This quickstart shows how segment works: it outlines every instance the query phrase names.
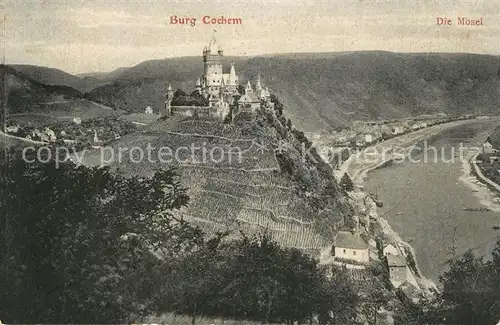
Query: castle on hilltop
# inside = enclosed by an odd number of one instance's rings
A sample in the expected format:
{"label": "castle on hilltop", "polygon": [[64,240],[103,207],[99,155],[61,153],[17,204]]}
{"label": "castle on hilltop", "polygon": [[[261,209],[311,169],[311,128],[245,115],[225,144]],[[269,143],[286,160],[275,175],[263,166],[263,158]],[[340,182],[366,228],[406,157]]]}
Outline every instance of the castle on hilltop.
{"label": "castle on hilltop", "polygon": [[214,35],[208,45],[203,48],[203,61],[204,67],[203,72],[196,81],[196,90],[188,96],[190,98],[181,101],[174,97],[175,94],[170,84],[167,86],[166,99],[164,107],[160,112],[160,116],[169,116],[176,115],[214,118],[225,120],[229,114],[233,119],[238,113],[245,112],[255,113],[256,109],[261,108],[270,109],[274,113],[273,104],[271,101],[269,89],[263,87],[259,74],[256,81],[255,90],[249,80],[245,87],[241,87],[234,63],[230,63],[229,73],[224,73],[223,68],[223,48],[218,44]]}

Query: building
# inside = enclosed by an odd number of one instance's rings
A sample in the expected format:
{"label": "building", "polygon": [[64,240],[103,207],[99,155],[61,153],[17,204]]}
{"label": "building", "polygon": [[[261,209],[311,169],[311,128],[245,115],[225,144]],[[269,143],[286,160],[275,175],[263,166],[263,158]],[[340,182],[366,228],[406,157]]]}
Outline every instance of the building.
{"label": "building", "polygon": [[407,268],[406,258],[403,256],[392,255],[390,254],[385,256],[385,260],[388,270],[389,274],[389,278],[392,284],[396,287],[398,287],[405,282],[406,282],[410,275],[410,271],[408,267]]}
{"label": "building", "polygon": [[393,126],[392,130],[392,134],[394,135],[398,135],[404,132],[402,127],[400,126]]}
{"label": "building", "polygon": [[370,143],[373,142],[373,135],[371,134],[365,134],[364,142],[366,143]]}
{"label": "building", "polygon": [[387,244],[383,249],[383,255],[385,256],[392,255],[396,256],[400,255],[399,249],[397,249],[394,245],[390,244]]}
{"label": "building", "polygon": [[229,73],[223,73],[223,66],[222,62],[223,58],[223,51],[222,46],[218,45],[214,34],[207,47],[206,45],[203,50],[203,58],[204,68],[203,73],[196,82],[197,89],[201,94],[210,95],[210,103],[215,105],[220,95],[222,90],[226,90],[230,93],[237,94],[237,87],[239,84],[239,78],[237,74],[233,63],[231,63]]}
{"label": "building", "polygon": [[486,141],[486,142],[482,144],[482,153],[485,154],[490,154],[494,152],[492,144],[488,141]]}
{"label": "building", "polygon": [[152,113],[153,115],[153,108],[152,110],[151,106],[147,106],[145,110],[145,114],[151,115]]}
{"label": "building", "polygon": [[238,107],[240,112],[244,111],[248,111],[255,112],[256,109],[260,108],[260,100],[257,95],[254,91],[251,85],[250,81],[248,81],[246,86],[245,89],[245,94],[241,96],[239,100],[238,101]]}
{"label": "building", "polygon": [[332,255],[339,258],[344,259],[354,260],[360,262],[369,262],[369,246],[358,233],[354,233],[347,231],[339,231],[335,238],[333,247],[332,248]]}
{"label": "building", "polygon": [[[232,62],[228,73],[224,73],[223,68],[223,50],[217,43],[214,35],[208,45],[203,48],[203,73],[196,79],[196,89],[198,94],[204,97],[208,104],[189,106],[173,106],[174,93],[170,84],[168,85],[164,107],[160,112],[160,116],[166,116],[177,115],[197,117],[218,118],[224,120],[232,113],[232,117],[241,112],[253,112],[262,107],[268,109],[274,114],[274,105],[272,104],[269,89],[263,86],[259,75],[254,89],[248,80],[244,94],[240,94],[238,89],[240,85],[239,77],[236,73],[236,68]],[[240,96],[236,102],[236,96]],[[235,111],[230,111],[236,107]]]}

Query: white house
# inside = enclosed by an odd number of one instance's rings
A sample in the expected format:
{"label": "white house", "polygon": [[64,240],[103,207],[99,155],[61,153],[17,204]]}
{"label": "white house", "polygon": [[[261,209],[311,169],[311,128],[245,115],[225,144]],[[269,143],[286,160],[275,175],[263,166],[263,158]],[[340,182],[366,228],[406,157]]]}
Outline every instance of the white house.
{"label": "white house", "polygon": [[396,256],[400,255],[399,251],[394,245],[390,244],[387,244],[383,249],[383,255],[385,256],[392,255]]}
{"label": "white house", "polygon": [[339,258],[354,260],[360,262],[369,262],[369,247],[362,237],[357,233],[352,233],[348,231],[339,231],[336,237],[335,236],[334,244],[332,248],[332,255]]}
{"label": "white house", "polygon": [[403,133],[403,128],[400,126],[394,126],[392,130],[392,134],[395,135],[397,135]]}
{"label": "white house", "polygon": [[487,141],[486,142],[482,144],[482,153],[485,154],[489,154],[493,153],[493,147],[491,143]]}
{"label": "white house", "polygon": [[365,134],[365,140],[364,138],[365,143],[369,143],[373,142],[373,135],[371,134]]}
{"label": "white house", "polygon": [[149,114],[147,115],[153,114],[153,108],[152,110],[151,106],[147,106],[145,109],[145,114]]}

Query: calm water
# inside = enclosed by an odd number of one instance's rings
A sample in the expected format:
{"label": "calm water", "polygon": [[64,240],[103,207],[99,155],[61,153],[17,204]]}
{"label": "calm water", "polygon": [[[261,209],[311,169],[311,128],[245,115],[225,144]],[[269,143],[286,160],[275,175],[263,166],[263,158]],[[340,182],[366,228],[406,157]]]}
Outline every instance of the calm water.
{"label": "calm water", "polygon": [[[374,171],[368,175],[365,185],[366,190],[378,194],[385,204],[380,211],[402,238],[409,241],[415,249],[420,267],[425,276],[435,280],[446,267],[446,262],[452,255],[454,246],[458,255],[471,247],[478,254],[489,256],[499,232],[492,229],[493,225],[500,224],[500,213],[490,211],[472,212],[463,211],[463,206],[478,208],[482,206],[477,193],[459,179],[464,175],[462,162],[456,157],[454,162],[446,163],[438,159],[438,163],[434,162],[435,155],[429,154],[427,163],[422,162],[416,163],[406,162]],[[499,122],[482,121],[451,129],[429,140],[427,145],[438,149],[438,158],[443,155],[448,159],[454,156],[453,152],[462,142],[464,146],[477,145],[483,142]],[[421,154],[412,158],[424,158]]]}

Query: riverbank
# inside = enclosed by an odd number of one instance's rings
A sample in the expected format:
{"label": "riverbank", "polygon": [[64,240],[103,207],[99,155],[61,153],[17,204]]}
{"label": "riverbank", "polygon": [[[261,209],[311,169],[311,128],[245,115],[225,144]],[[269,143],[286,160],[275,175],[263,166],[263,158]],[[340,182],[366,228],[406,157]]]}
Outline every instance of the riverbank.
{"label": "riverbank", "polygon": [[[471,167],[469,160],[473,152],[477,153],[480,146],[500,121],[498,119],[489,121],[477,120],[451,128],[445,129],[439,134],[416,145],[423,150],[402,163],[396,162],[391,166],[371,171],[363,184],[366,192],[376,193],[385,205],[377,210],[397,233],[415,249],[419,267],[425,276],[438,283],[439,276],[449,268],[447,261],[454,256],[460,256],[471,248],[477,256],[485,255],[489,256],[499,233],[491,227],[500,223],[500,217],[497,203],[492,201],[497,195],[476,179],[470,172]],[[492,211],[481,210],[484,205]],[[463,147],[465,155],[458,155]],[[427,162],[425,158],[425,151],[429,152]],[[470,207],[471,212],[463,208]]]}
{"label": "riverbank", "polygon": [[[369,173],[392,163],[394,159],[403,159],[402,152],[409,154],[410,150],[405,151],[418,143],[440,134],[444,130],[454,128],[471,122],[469,121],[457,121],[449,123],[435,126],[408,134],[404,136],[377,144],[351,156],[340,169],[350,175],[355,185],[357,194],[353,197],[365,197],[369,195],[364,189],[364,183]],[[391,226],[383,214],[380,214],[375,204],[371,204],[367,212],[374,221],[378,223],[383,234],[388,237],[390,242],[394,243],[401,252],[406,256],[408,261],[414,261],[410,268],[412,277],[414,281],[408,281],[418,283],[418,287],[425,291],[437,288],[436,284],[430,279],[426,277],[424,272],[420,268],[417,254],[413,246],[402,238]]]}

